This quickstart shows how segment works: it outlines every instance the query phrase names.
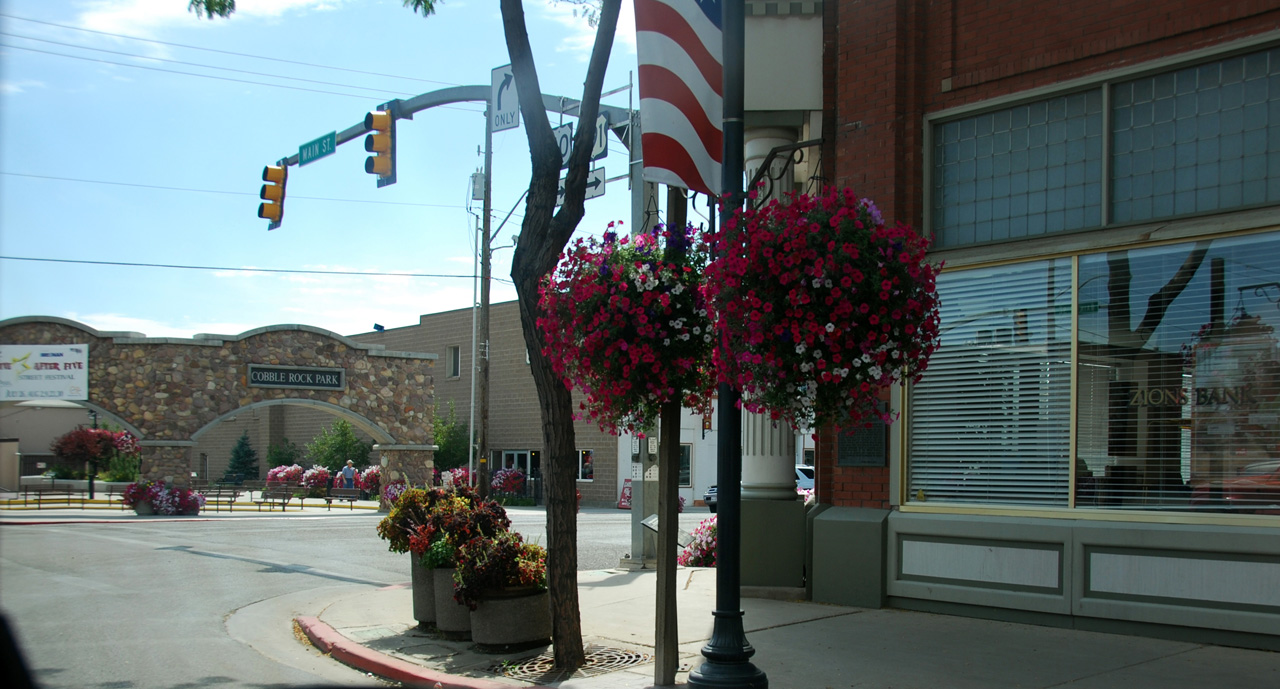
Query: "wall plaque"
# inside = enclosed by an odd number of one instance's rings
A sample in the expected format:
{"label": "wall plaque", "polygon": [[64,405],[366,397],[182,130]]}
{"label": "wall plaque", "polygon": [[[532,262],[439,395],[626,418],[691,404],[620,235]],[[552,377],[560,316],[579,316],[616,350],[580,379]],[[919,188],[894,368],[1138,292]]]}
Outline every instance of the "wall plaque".
{"label": "wall plaque", "polygon": [[873,418],[869,427],[860,427],[842,430],[837,438],[837,466],[846,466],[879,467],[887,465],[887,455],[889,426],[878,418]]}

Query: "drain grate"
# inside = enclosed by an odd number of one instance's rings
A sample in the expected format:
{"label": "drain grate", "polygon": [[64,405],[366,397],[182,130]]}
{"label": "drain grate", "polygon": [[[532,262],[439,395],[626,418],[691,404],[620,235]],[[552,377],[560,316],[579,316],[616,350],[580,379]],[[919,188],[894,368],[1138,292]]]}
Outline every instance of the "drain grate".
{"label": "drain grate", "polygon": [[653,659],[651,654],[604,647],[596,645],[589,645],[584,648],[585,654],[585,665],[572,672],[555,669],[553,653],[549,650],[538,656],[521,661],[499,663],[491,667],[491,672],[514,679],[539,684],[547,684],[566,680],[575,677],[592,677],[647,663]]}

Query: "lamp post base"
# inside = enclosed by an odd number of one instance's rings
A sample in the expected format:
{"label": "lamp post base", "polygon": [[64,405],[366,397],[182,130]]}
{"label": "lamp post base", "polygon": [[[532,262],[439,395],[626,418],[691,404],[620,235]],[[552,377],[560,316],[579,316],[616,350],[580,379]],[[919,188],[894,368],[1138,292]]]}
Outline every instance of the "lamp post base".
{"label": "lamp post base", "polygon": [[749,661],[728,662],[708,660],[689,673],[687,687],[695,687],[748,689],[768,689],[768,679],[764,672],[757,668]]}
{"label": "lamp post base", "polygon": [[747,640],[742,623],[743,614],[741,610],[715,610],[712,636],[707,645],[703,647],[702,653],[706,660],[697,668],[690,671],[687,686],[692,687],[751,689],[768,689],[769,685],[767,675],[748,660],[756,652]]}

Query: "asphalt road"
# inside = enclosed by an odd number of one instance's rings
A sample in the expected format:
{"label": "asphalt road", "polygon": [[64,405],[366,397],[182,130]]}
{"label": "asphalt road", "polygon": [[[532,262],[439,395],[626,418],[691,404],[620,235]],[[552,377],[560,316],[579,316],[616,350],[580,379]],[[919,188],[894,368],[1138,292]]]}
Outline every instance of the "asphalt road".
{"label": "asphalt road", "polygon": [[[317,653],[293,639],[287,630],[302,601],[324,600],[325,588],[354,583],[379,587],[408,582],[408,558],[388,551],[373,529],[380,515],[356,512],[329,516],[254,517],[212,521],[123,521],[105,524],[5,525],[0,529],[0,607],[16,631],[39,683],[44,688],[128,689],[222,687],[295,687],[318,684],[370,686],[374,681]],[[612,569],[630,549],[630,512],[587,509],[579,517],[579,569]],[[509,509],[514,529],[545,545],[545,515],[540,508]],[[707,512],[681,514],[681,529],[691,530]]]}

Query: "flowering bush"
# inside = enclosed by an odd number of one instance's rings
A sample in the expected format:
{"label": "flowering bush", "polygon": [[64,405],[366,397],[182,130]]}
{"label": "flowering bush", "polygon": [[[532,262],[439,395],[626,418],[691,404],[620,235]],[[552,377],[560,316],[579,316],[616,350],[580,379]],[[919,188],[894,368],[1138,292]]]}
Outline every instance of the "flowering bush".
{"label": "flowering bush", "polygon": [[301,484],[309,488],[318,488],[323,489],[329,485],[330,481],[330,473],[327,468],[319,465],[314,465],[310,469],[306,470],[301,478]]}
{"label": "flowering bush", "polygon": [[61,436],[51,445],[51,450],[56,456],[76,462],[87,462],[91,464],[95,472],[101,467],[108,467],[107,480],[132,480],[137,472],[137,464],[141,450],[138,439],[126,431],[113,431],[106,429],[79,427]]}
{"label": "flowering bush", "polygon": [[439,477],[441,485],[447,488],[458,486],[465,486],[470,484],[470,472],[468,467],[459,467],[441,472]]}
{"label": "flowering bush", "polygon": [[372,465],[366,468],[357,474],[355,479],[356,487],[364,491],[372,493],[377,491],[380,487],[381,475],[381,466]]}
{"label": "flowering bush", "polygon": [[267,484],[300,485],[304,475],[304,469],[300,465],[295,464],[291,465],[283,465],[275,467],[269,470],[267,476]]}
{"label": "flowering bush", "polygon": [[813,504],[815,500],[815,493],[813,489],[797,488],[797,492],[806,506]]}
{"label": "flowering bush", "polygon": [[706,246],[693,238],[692,227],[675,230],[661,226],[652,233],[619,239],[611,223],[602,240],[580,239],[562,256],[556,271],[541,285],[539,305],[544,315],[536,323],[545,340],[544,353],[567,386],[581,390],[587,399],[581,403],[579,418],[592,418],[607,432],[634,431],[653,426],[665,401],[675,398],[696,411],[709,413],[714,382],[709,366],[713,337],[699,280],[707,259]]}
{"label": "flowering bush", "polygon": [[512,495],[523,494],[525,483],[525,474],[518,469],[514,468],[506,468],[495,472],[491,480],[491,488],[494,492]]}
{"label": "flowering bush", "polygon": [[546,550],[538,545],[524,542],[520,534],[504,531],[489,537],[476,537],[466,542],[458,549],[456,569],[454,575],[455,600],[474,610],[485,594],[502,589],[523,588],[537,590],[546,589]]}
{"label": "flowering bush", "polygon": [[682,566],[701,567],[716,567],[717,531],[717,515],[712,515],[709,519],[702,521],[691,534],[693,539],[682,551],[677,558],[677,563]]}
{"label": "flowering bush", "polygon": [[927,241],[905,225],[887,227],[874,204],[846,189],[827,188],[819,197],[791,194],[785,203],[773,201],[761,209],[736,212],[712,239],[717,258],[707,268],[706,290],[724,346],[716,351],[719,376],[742,391],[742,406],[800,428],[824,424],[851,425],[875,416],[890,420],[877,406],[880,389],[905,379],[918,380],[938,342],[938,303],[934,285],[938,268],[926,262]]}
{"label": "flowering bush", "polygon": [[388,504],[394,504],[408,488],[404,480],[397,480],[387,484],[382,490],[382,500]]}
{"label": "flowering bush", "polygon": [[124,505],[131,508],[136,506],[139,502],[150,502],[154,503],[155,499],[163,488],[163,485],[147,480],[144,480],[132,483],[125,487],[122,495]]}
{"label": "flowering bush", "polygon": [[205,504],[205,495],[188,489],[176,488],[165,488],[153,502],[156,513],[169,515],[186,514],[198,514]]}
{"label": "flowering bush", "polygon": [[148,502],[152,504],[155,513],[169,515],[198,514],[205,504],[205,497],[201,494],[184,488],[168,487],[163,483],[144,480],[127,485],[123,493],[123,501],[126,507],[135,507],[140,503]]}

